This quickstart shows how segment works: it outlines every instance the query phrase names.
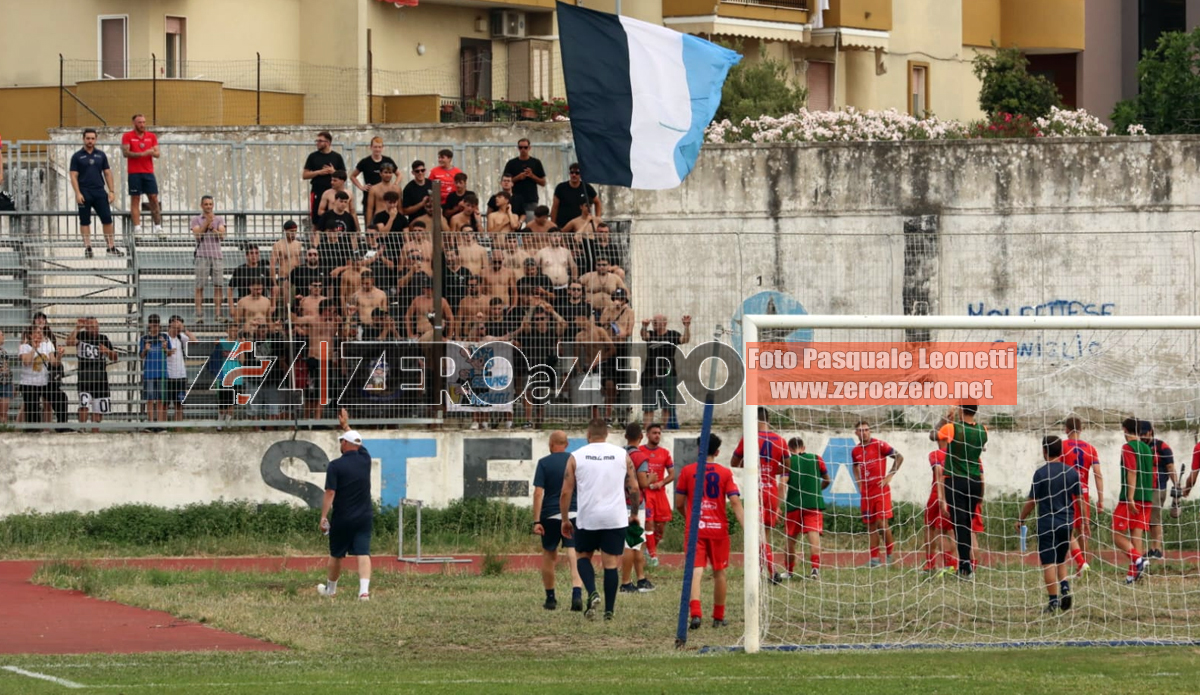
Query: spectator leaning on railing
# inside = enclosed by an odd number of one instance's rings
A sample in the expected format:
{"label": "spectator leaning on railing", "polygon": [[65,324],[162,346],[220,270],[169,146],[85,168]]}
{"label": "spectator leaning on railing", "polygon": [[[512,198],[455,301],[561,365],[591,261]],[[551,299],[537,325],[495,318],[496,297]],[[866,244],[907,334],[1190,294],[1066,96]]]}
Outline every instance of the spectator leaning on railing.
{"label": "spectator leaning on railing", "polygon": [[203,305],[203,292],[205,283],[211,281],[213,288],[214,320],[220,321],[224,298],[225,281],[224,276],[222,244],[226,234],[226,224],[223,217],[214,214],[214,199],[207,195],[201,198],[201,213],[192,218],[189,225],[197,244],[194,252],[195,284],[194,290],[195,318],[197,324],[202,324],[204,320]]}
{"label": "spectator leaning on railing", "polygon": [[138,355],[142,360],[143,397],[146,403],[148,419],[152,422],[160,422],[166,420],[166,406],[164,400],[167,375],[166,368],[167,357],[171,350],[170,342],[166,334],[161,331],[160,316],[152,313],[147,319],[148,331],[139,341]]}
{"label": "spectator leaning on railing", "polygon": [[108,336],[99,332],[99,324],[96,317],[89,317],[78,319],[74,330],[66,340],[67,347],[75,347],[78,362],[77,373],[77,389],[79,401],[78,414],[80,423],[92,422],[99,423],[110,410],[110,391],[107,370],[108,363],[118,361],[118,356]]}

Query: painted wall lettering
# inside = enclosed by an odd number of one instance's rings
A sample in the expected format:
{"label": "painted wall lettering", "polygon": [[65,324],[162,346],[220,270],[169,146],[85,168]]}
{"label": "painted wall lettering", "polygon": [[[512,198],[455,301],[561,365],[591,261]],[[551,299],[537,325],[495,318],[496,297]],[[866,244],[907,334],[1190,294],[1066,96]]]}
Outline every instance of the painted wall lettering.
{"label": "painted wall lettering", "polygon": [[1112,303],[1059,299],[1054,299],[1041,304],[1016,306],[990,306],[984,301],[967,303],[968,316],[1040,316],[1113,315],[1116,304]]}
{"label": "painted wall lettering", "polygon": [[463,469],[464,481],[462,498],[510,497],[527,497],[531,495],[531,480],[488,480],[488,461],[493,460],[532,460],[532,443],[529,439],[519,438],[480,438],[463,440]]}

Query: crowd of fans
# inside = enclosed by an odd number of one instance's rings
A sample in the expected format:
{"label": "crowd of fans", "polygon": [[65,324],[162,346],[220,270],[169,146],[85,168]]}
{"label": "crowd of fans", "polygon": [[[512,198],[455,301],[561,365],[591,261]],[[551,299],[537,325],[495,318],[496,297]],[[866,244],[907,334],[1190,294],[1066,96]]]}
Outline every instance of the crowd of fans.
{"label": "crowd of fans", "polygon": [[[622,408],[617,359],[628,356],[638,326],[626,281],[627,252],[614,239],[598,194],[575,163],[547,202],[539,198],[539,187],[547,184],[544,165],[532,154],[529,140],[521,139],[484,205],[466,173],[454,166],[452,150],[440,150],[435,168],[414,160],[406,183],[378,137],[371,141],[371,153],[348,170],[329,133],[321,131],[301,173],[311,186],[309,219],[286,222],[273,245],[242,245],[244,262],[227,275],[223,262],[228,227],[208,195],[188,224],[195,241],[194,328],[225,335],[204,367],[216,382],[219,417],[232,418],[240,377],[232,388],[222,388],[223,376],[268,354],[295,364],[288,386],[314,393],[320,388],[339,393],[358,361],[338,359],[343,341],[376,341],[422,346],[440,340],[476,344],[498,341],[511,343],[526,359],[513,361],[516,393],[546,374],[562,400],[586,406],[578,416],[614,418],[614,407]],[[5,421],[14,383],[22,398],[21,422],[65,421],[68,399],[62,390],[63,356],[73,347],[77,360],[79,422],[99,422],[110,408],[107,368],[119,355],[94,318],[81,319],[67,339],[57,337],[41,313],[21,338],[14,371],[0,350],[0,415]],[[136,349],[146,419],[152,422],[184,419],[183,399],[196,397],[196,366],[188,373],[187,344],[196,339],[181,316],[150,316]],[[659,365],[656,372],[643,374],[642,385],[653,390],[643,407],[647,423],[657,409],[673,422],[674,411],[664,394],[673,392],[673,347],[690,341],[690,317],[682,317],[682,333],[668,329],[665,316],[642,320],[639,336]],[[303,413],[289,406],[279,386],[255,384],[248,414],[261,419],[321,418],[328,413],[319,399],[306,395]],[[145,156],[130,175],[140,191],[157,190],[151,160],[159,154],[158,142],[143,132]],[[442,228],[441,324],[435,332],[433,229]],[[85,135],[86,162],[100,162],[88,181],[112,181],[91,131]],[[545,400],[521,406],[525,427],[538,426],[545,418]],[[381,404],[371,416],[385,417],[398,412]],[[256,354],[237,350],[241,341],[253,341]],[[473,427],[488,427],[492,417],[475,416]],[[499,416],[500,426],[513,426],[512,412]],[[84,195],[85,201],[103,200],[103,190]],[[211,313],[206,313],[205,292],[211,286]],[[405,399],[373,399],[400,407]],[[561,350],[560,341],[587,344]],[[356,188],[362,200],[359,208],[351,198]],[[292,352],[300,340],[306,344],[302,354]],[[435,206],[434,182],[441,183]],[[388,392],[386,376],[379,391]]]}

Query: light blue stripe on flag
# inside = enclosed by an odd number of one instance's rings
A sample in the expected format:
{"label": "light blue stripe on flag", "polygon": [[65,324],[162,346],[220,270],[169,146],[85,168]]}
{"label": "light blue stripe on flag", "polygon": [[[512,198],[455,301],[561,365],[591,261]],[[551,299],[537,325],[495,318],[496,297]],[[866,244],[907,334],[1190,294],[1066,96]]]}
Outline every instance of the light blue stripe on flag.
{"label": "light blue stripe on flag", "polygon": [[729,70],[742,59],[738,53],[691,35],[683,35],[683,58],[690,98],[692,116],[690,128],[677,143],[675,153],[676,171],[681,182],[695,166],[703,141],[705,129],[712,120],[721,102],[723,85]]}

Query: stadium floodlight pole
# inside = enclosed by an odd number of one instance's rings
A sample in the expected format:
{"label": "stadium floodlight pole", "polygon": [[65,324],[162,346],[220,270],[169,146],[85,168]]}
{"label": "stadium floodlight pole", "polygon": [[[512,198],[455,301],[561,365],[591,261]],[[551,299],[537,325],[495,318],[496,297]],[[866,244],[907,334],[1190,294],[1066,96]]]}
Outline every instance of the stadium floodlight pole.
{"label": "stadium floodlight pole", "polygon": [[[744,603],[744,632],[743,645],[746,653],[757,653],[760,649],[760,618],[761,602],[759,597],[761,564],[759,538],[761,529],[759,455],[757,409],[747,402],[742,414],[743,468],[742,490],[749,490],[751,494],[743,494],[743,539]],[[749,345],[758,341],[758,320],[765,317],[757,315],[744,315],[742,323],[743,341],[743,355],[749,354]],[[794,321],[797,317],[787,317]]]}
{"label": "stadium floodlight pole", "polygon": [[[714,411],[714,392],[712,388],[717,381],[718,349],[721,326],[714,335],[712,360],[703,414],[695,477],[692,483],[693,500],[688,524],[684,571],[681,592],[679,613],[675,646],[681,648],[686,645],[688,632],[688,611],[689,607],[703,495],[703,482],[705,478]],[[676,396],[678,391],[670,396]]]}

